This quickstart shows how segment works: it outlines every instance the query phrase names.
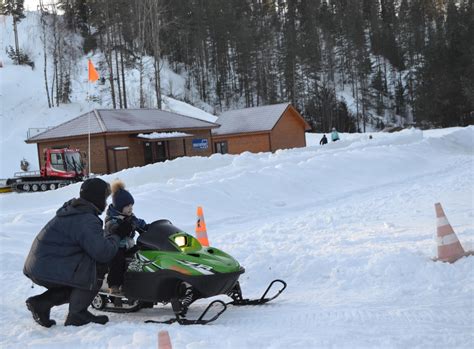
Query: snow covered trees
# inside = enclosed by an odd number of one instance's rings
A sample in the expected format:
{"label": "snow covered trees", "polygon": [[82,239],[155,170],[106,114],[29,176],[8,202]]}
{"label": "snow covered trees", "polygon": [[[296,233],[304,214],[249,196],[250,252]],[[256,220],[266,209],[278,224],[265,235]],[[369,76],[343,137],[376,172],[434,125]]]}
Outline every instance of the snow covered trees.
{"label": "snow covered trees", "polygon": [[[174,95],[173,86],[161,83],[160,71],[165,62],[186,79],[186,90],[180,98],[190,102],[196,97],[214,107],[217,112],[233,108],[248,107],[290,101],[319,131],[328,131],[332,126],[328,115],[337,114],[337,104],[325,95],[330,90],[340,102],[344,97],[345,109],[354,122],[347,124],[347,128],[365,131],[367,123],[408,125],[414,122],[445,126],[472,123],[474,81],[473,52],[474,9],[470,0],[335,0],[331,1],[317,0],[129,0],[58,0],[68,27],[84,36],[84,52],[99,48],[105,56],[107,87],[113,108],[126,108],[130,106],[127,90],[127,69],[137,69],[140,75],[140,92],[134,107],[160,107],[162,91]],[[310,114],[316,109],[329,111],[324,116]],[[144,89],[148,78],[154,91]],[[343,124],[337,128],[345,132]]]}

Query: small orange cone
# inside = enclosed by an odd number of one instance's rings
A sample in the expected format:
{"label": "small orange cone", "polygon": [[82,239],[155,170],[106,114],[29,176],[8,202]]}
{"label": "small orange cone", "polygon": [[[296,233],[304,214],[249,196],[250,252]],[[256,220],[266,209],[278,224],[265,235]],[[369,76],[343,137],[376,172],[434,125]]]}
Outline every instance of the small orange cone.
{"label": "small orange cone", "polygon": [[207,233],[206,226],[203,214],[203,211],[201,206],[200,205],[197,209],[197,219],[195,233],[196,231],[196,236],[201,245],[205,246],[209,246],[209,243]]}
{"label": "small orange cone", "polygon": [[470,251],[466,253],[460,243],[455,233],[446,216],[440,203],[436,203],[435,206],[437,221],[437,234],[438,256],[435,260],[439,260],[445,262],[453,263],[462,257],[467,256],[474,253]]}
{"label": "small orange cone", "polygon": [[172,349],[172,347],[168,331],[162,330],[164,331],[160,331],[158,335],[158,349]]}

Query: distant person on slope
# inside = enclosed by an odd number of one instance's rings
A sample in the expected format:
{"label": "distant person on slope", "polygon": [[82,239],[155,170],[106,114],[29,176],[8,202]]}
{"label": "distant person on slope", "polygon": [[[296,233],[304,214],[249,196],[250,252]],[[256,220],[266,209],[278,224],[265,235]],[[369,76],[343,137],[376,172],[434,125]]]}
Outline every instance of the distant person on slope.
{"label": "distant person on slope", "polygon": [[98,178],[92,178],[83,182],[80,191],[80,198],[74,198],[67,202],[56,212],[56,216],[45,225],[34,240],[23,269],[24,274],[36,284],[48,288],[45,292],[39,295],[28,298],[26,304],[36,322],[45,327],[50,327],[57,323],[50,318],[50,311],[53,306],[69,303],[69,312],[65,321],[64,325],[81,326],[92,322],[102,324],[108,323],[108,316],[95,316],[87,310],[99,289],[106,270],[106,265],[115,255],[119,247],[119,242],[128,232],[130,228],[130,223],[124,224],[115,229],[114,234],[104,237],[103,223],[99,216],[105,210],[107,198],[110,194],[110,184]]}
{"label": "distant person on slope", "polygon": [[338,131],[337,133],[336,128],[333,127],[332,129],[331,136],[332,142],[338,141],[340,139],[339,136]]}
{"label": "distant person on slope", "polygon": [[125,188],[125,184],[120,180],[116,180],[111,184],[112,200],[112,204],[108,207],[105,220],[105,229],[106,235],[113,235],[115,230],[125,222],[129,222],[129,229],[127,233],[120,242],[120,246],[115,256],[109,265],[109,271],[107,281],[109,288],[109,292],[113,294],[121,294],[121,288],[124,278],[124,274],[126,270],[126,254],[135,244],[134,238],[135,234],[135,230],[141,231],[146,230],[146,222],[142,219],[137,218],[133,213],[134,198]]}
{"label": "distant person on slope", "polygon": [[325,134],[324,134],[319,143],[321,144],[319,145],[324,145],[328,143],[328,140]]}

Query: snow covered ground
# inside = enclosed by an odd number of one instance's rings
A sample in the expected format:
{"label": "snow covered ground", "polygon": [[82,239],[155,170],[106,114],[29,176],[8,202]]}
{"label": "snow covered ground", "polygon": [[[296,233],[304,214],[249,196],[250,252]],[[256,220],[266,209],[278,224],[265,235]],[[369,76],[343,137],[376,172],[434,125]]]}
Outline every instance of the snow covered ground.
{"label": "snow covered ground", "polygon": [[[117,177],[123,179],[134,196],[136,214],[148,221],[166,217],[188,232],[193,232],[196,206],[203,205],[210,243],[234,255],[247,270],[240,280],[245,297],[258,297],[269,281],[279,277],[288,283],[288,289],[275,301],[261,307],[229,308],[215,323],[205,326],[192,326],[145,324],[144,319],[168,319],[172,314],[170,306],[147,309],[131,314],[108,314],[111,320],[106,326],[94,325],[72,328],[62,326],[68,306],[53,308],[52,315],[59,323],[49,330],[35,324],[24,304],[25,298],[42,292],[40,287],[31,288],[31,283],[22,274],[22,266],[33,238],[61,204],[78,193],[79,184],[51,192],[24,194],[11,193],[0,195],[0,269],[1,285],[0,346],[6,348],[132,348],[156,348],[158,330],[168,330],[174,348],[337,348],[341,347],[382,348],[472,348],[474,344],[474,257],[464,258],[453,264],[436,263],[430,260],[436,253],[434,238],[435,228],[434,202],[441,202],[451,223],[465,248],[472,249],[474,234],[473,171],[474,127],[427,131],[409,130],[393,134],[376,133],[370,141],[367,135],[343,135],[342,140],[322,147],[318,145],[319,135],[309,135],[307,148],[267,153],[184,158],[127,170],[103,178],[108,181]],[[204,309],[207,300],[192,305],[189,315],[195,316]]]}

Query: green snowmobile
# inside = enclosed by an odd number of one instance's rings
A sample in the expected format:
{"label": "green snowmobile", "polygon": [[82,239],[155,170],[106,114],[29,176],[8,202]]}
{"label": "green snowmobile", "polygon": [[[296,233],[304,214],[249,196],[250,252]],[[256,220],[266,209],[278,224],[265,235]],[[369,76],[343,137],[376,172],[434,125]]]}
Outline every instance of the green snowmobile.
{"label": "green snowmobile", "polygon": [[[238,277],[246,271],[233,257],[214,247],[203,247],[198,240],[175,226],[169,220],[159,220],[150,224],[147,230],[142,232],[138,238],[134,253],[131,257],[127,259],[128,265],[122,288],[122,294],[111,294],[106,292],[106,284],[92,302],[92,307],[98,310],[121,312],[131,312],[147,307],[152,307],[158,303],[171,303],[175,317],[165,321],[147,320],[156,323],[205,324],[215,320],[227,309],[227,305],[260,305],[272,300],[281,294],[286,287],[286,283],[281,280],[273,280],[259,299],[243,299]],[[233,298],[231,302],[225,303],[221,300],[215,300],[208,305],[199,318],[191,320],[186,318],[186,314],[189,307],[195,300],[223,294]],[[270,297],[266,296],[278,283],[281,287]]]}

